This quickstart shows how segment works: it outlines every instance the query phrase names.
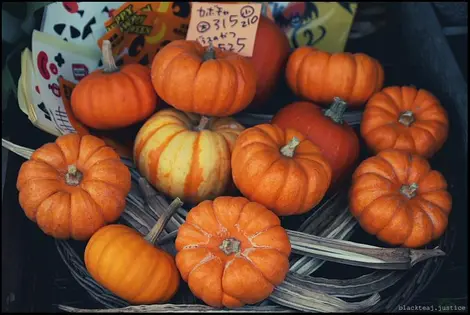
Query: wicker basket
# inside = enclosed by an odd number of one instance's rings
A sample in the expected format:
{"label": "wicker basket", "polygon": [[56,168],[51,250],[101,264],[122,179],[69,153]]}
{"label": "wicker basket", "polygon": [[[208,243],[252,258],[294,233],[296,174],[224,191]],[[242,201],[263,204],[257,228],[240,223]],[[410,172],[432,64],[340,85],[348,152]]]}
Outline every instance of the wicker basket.
{"label": "wicker basket", "polygon": [[[441,254],[451,252],[454,233],[450,227],[438,243],[427,246],[427,250],[411,252],[411,256],[418,254],[407,266],[384,266],[348,267],[356,263],[344,259],[347,279],[331,278],[331,271],[326,272],[328,278],[314,277],[321,269],[335,268],[338,262],[320,254],[309,255],[308,250],[295,251],[290,260],[290,271],[285,281],[275,289],[269,299],[254,306],[247,306],[237,310],[241,312],[263,312],[276,313],[302,311],[309,312],[381,312],[394,310],[400,305],[406,305],[428,284],[439,270],[444,260]],[[98,311],[118,312],[203,312],[216,310],[196,299],[186,285],[182,285],[180,290],[170,304],[132,306],[97,283],[86,270],[83,260],[83,249],[74,248],[73,242],[57,240],[56,245],[59,253],[75,280],[97,301],[106,308]],[[354,235],[363,240],[364,236],[356,221],[349,213],[347,198],[348,185],[346,184],[335,192],[326,197],[323,202],[312,211],[290,220],[283,220],[284,227],[298,231],[289,230],[290,239],[312,235],[327,239],[348,240]],[[124,160],[131,170],[133,188],[127,199],[127,207],[119,222],[129,226],[146,235],[159,217],[163,215],[170,202],[165,196],[158,194],[134,168],[131,162]],[[163,249],[172,254],[176,254],[174,242],[175,233],[184,220],[188,210],[180,208],[167,224],[159,242]],[[272,116],[246,114],[237,116],[237,120],[247,127],[269,121]],[[28,159],[33,150],[17,146],[2,139],[2,146]],[[346,113],[346,119],[351,126],[358,126],[360,122],[361,112]],[[60,305],[60,309],[71,312],[92,312],[98,310],[86,310]],[[315,239],[308,239],[307,243],[315,243]],[[233,312],[233,310],[219,310],[219,312]],[[349,278],[351,273],[357,277]],[[371,238],[368,243],[375,242]]]}

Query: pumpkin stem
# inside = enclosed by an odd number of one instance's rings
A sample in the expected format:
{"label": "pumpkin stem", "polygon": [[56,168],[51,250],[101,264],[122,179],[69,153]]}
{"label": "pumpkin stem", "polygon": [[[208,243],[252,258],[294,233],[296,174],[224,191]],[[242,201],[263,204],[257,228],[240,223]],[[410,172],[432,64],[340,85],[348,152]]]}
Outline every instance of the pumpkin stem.
{"label": "pumpkin stem", "polygon": [[68,167],[68,171],[65,176],[65,181],[67,185],[71,186],[75,186],[79,185],[83,177],[83,174],[77,169],[76,165],[69,165]]}
{"label": "pumpkin stem", "polygon": [[201,116],[201,118],[199,122],[199,125],[195,127],[196,132],[197,131],[201,131],[205,129],[210,120],[210,118],[206,116]]}
{"label": "pumpkin stem", "polygon": [[296,137],[293,137],[288,144],[282,147],[280,151],[282,155],[292,158],[294,155],[295,150],[298,145],[300,144],[300,140]]}
{"label": "pumpkin stem", "polygon": [[419,187],[418,184],[414,183],[413,183],[409,185],[403,185],[400,189],[400,193],[401,193],[406,197],[409,199],[410,199],[414,198]]}
{"label": "pumpkin stem", "polygon": [[209,44],[208,48],[204,54],[203,57],[203,61],[213,60],[216,59],[215,51],[213,46],[212,42],[209,42]]}
{"label": "pumpkin stem", "polygon": [[150,231],[145,237],[144,239],[153,245],[154,245],[156,241],[166,225],[169,220],[173,215],[177,209],[183,205],[183,202],[179,199],[181,198],[177,198],[172,201],[172,202],[167,209],[160,217],[156,223]]}
{"label": "pumpkin stem", "polygon": [[233,253],[236,254],[240,252],[241,244],[241,243],[238,239],[234,238],[228,238],[224,240],[223,240],[221,245],[219,247],[227,256]]}
{"label": "pumpkin stem", "polygon": [[104,71],[106,73],[111,73],[119,71],[119,68],[116,66],[114,58],[112,54],[112,46],[110,41],[108,40],[104,40],[102,44],[102,55],[103,59]]}
{"label": "pumpkin stem", "polygon": [[343,124],[343,115],[347,108],[347,104],[345,101],[338,97],[334,97],[334,101],[333,102],[328,109],[324,112],[324,116],[328,117],[336,123],[341,124]]}
{"label": "pumpkin stem", "polygon": [[400,123],[407,127],[409,127],[414,123],[415,119],[412,111],[406,111],[400,114],[398,121]]}

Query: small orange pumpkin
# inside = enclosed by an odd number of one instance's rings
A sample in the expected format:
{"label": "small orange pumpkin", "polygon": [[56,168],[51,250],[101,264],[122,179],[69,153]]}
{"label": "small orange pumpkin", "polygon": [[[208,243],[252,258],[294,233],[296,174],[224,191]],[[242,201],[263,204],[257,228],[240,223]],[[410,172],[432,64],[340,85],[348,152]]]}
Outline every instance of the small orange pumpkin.
{"label": "small orange pumpkin", "polygon": [[181,112],[172,108],[159,111],[149,119],[139,131],[135,140],[134,151],[134,158],[135,164],[141,174],[158,190],[174,198],[179,197],[185,202],[196,204],[207,199],[212,199],[226,192],[231,182],[230,156],[237,137],[245,128],[230,117],[220,118],[213,117],[209,119],[203,116]]}
{"label": "small orange pumpkin", "polygon": [[361,124],[361,134],[370,148],[376,153],[386,149],[400,149],[429,158],[433,156],[444,144],[448,136],[449,123],[447,114],[437,98],[427,91],[423,89],[418,90],[414,87],[395,87],[386,88],[373,96],[366,105]]}
{"label": "small orange pumpkin", "polygon": [[289,57],[286,68],[286,75],[287,83],[290,88],[296,95],[322,105],[327,105],[331,103],[336,96],[347,102],[349,107],[358,107],[363,106],[372,95],[383,87],[384,79],[384,72],[380,63],[373,58],[365,54],[359,53],[355,54],[347,53],[335,53],[331,54],[309,46],[305,46],[296,49]]}
{"label": "small orange pumpkin", "polygon": [[353,181],[349,196],[351,212],[358,220],[363,229],[383,241],[394,246],[400,245],[406,247],[419,247],[439,238],[444,232],[448,223],[448,216],[451,210],[452,202],[451,196],[447,191],[447,184],[445,178],[438,172],[431,169],[429,163],[422,157],[402,151],[390,149],[383,151],[361,163],[353,175]]}
{"label": "small orange pumpkin", "polygon": [[86,240],[101,227],[118,219],[125,208],[127,195],[130,191],[131,185],[131,176],[127,167],[122,163],[118,154],[110,147],[105,145],[104,141],[91,135],[80,136],[76,134],[69,134],[57,138],[55,143],[47,143],[35,151],[29,160],[22,165],[17,178],[17,188],[19,192],[19,201],[27,217],[36,223],[46,234],[59,239],[72,238],[78,240]]}
{"label": "small orange pumpkin", "polygon": [[[116,150],[117,153],[122,157],[128,158],[132,159],[132,145],[129,147],[128,143],[121,141],[124,140],[128,140],[129,136],[128,132],[122,133],[121,130],[105,131],[99,130],[91,130],[82,123],[77,120],[73,113],[71,106],[71,94],[76,85],[72,82],[66,80],[62,77],[59,77],[61,95],[65,110],[71,125],[80,136],[92,134],[101,139],[109,146]],[[133,144],[135,133],[131,140]],[[114,135],[115,131],[120,134]]]}
{"label": "small orange pumpkin", "polygon": [[152,83],[157,93],[165,102],[182,111],[213,116],[229,116],[246,108],[254,98],[256,91],[256,73],[254,67],[248,59],[233,52],[224,51],[210,46],[207,50],[196,41],[176,40],[163,47],[154,58],[151,68]]}
{"label": "small orange pumpkin", "polygon": [[118,296],[133,304],[143,304],[164,303],[171,299],[177,291],[179,286],[179,274],[173,257],[164,251],[153,246],[163,229],[169,215],[183,204],[178,198],[170,206],[165,215],[160,218],[145,238],[132,228],[119,224],[109,225],[97,231],[88,242],[85,251],[85,264],[88,271],[96,281]]}
{"label": "small orange pumpkin", "polygon": [[292,129],[282,129],[276,125],[264,124],[252,127],[242,132],[235,144],[231,159],[233,180],[240,192],[250,200],[261,204],[281,216],[306,213],[321,201],[330,185],[332,177],[332,169],[318,147],[306,139],[304,135]]}
{"label": "small orange pumpkin", "polygon": [[74,114],[77,119],[87,126],[92,128],[106,130],[126,127],[143,120],[148,117],[155,111],[157,103],[157,97],[152,87],[149,68],[139,64],[129,64],[119,68],[115,64],[112,54],[110,41],[104,41],[102,46],[104,69],[100,69],[96,70],[84,78],[77,84],[72,93],[71,106]]}
{"label": "small orange pumpkin", "polygon": [[189,211],[185,222],[179,229],[175,244],[178,252],[176,256],[176,263],[182,277],[188,284],[193,294],[212,307],[221,307],[236,308],[244,305],[257,303],[269,297],[275,287],[283,281],[289,269],[289,263],[288,258],[291,251],[291,245],[286,231],[281,227],[279,218],[263,206],[242,197],[224,197],[217,197],[214,201],[204,201]]}

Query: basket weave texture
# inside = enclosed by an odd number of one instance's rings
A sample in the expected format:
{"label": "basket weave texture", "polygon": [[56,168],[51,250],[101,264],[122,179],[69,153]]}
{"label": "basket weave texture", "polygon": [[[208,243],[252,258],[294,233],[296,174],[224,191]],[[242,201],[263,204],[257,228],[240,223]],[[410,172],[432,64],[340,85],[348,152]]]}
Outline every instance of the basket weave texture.
{"label": "basket weave texture", "polygon": [[[290,270],[284,282],[276,288],[268,299],[256,305],[248,306],[235,310],[215,309],[205,305],[192,294],[187,285],[182,285],[178,293],[169,304],[132,306],[97,283],[86,270],[83,259],[83,254],[74,249],[71,242],[64,240],[56,240],[57,250],[74,278],[93,298],[104,306],[102,310],[80,309],[59,304],[59,309],[70,312],[159,312],[163,313],[186,312],[231,312],[280,313],[301,311],[308,312],[388,312],[396,310],[400,305],[408,305],[430,282],[439,270],[444,260],[441,256],[442,251],[449,254],[452,249],[454,234],[451,226],[437,244],[428,245],[423,258],[416,258],[416,262],[426,260],[413,266],[413,262],[406,268],[371,267],[379,270],[356,267],[357,278],[335,279],[336,273],[327,272],[326,277],[315,277],[321,267],[345,267],[318,257],[322,255],[310,254],[307,249],[299,253],[294,250],[290,260]],[[347,196],[348,188],[346,184],[328,195],[314,210],[302,216],[295,217],[292,222],[282,221],[287,228],[295,227],[295,231],[288,230],[291,240],[300,235],[313,235],[311,241],[315,243],[315,236],[335,240],[348,240],[356,233],[360,233],[361,229],[349,212]],[[154,190],[144,178],[139,174],[130,161],[123,161],[130,167],[132,178],[132,189],[127,198],[126,208],[120,219],[119,223],[125,224],[146,235],[169,206],[169,200]],[[166,225],[157,243],[166,251],[175,256],[174,238],[189,209],[179,208]],[[272,117],[268,115],[253,115],[247,114],[236,118],[247,127],[268,122]],[[18,146],[2,139],[2,146],[28,159],[34,150]],[[361,112],[352,112],[345,115],[345,119],[352,127],[360,124]],[[386,270],[388,269],[407,269],[405,270]],[[441,249],[430,249],[436,246]]]}

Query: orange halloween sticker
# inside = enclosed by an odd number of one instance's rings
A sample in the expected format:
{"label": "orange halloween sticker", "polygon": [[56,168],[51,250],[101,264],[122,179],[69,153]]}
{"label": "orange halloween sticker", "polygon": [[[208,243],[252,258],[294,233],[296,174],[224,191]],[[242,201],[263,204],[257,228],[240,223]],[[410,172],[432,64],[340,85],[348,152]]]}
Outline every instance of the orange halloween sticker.
{"label": "orange halloween sticker", "polygon": [[190,4],[183,2],[127,2],[117,10],[113,12],[113,17],[104,24],[108,31],[103,37],[98,40],[98,45],[101,47],[103,41],[108,39],[111,43],[113,48],[113,55],[121,57],[117,64],[122,64],[139,63],[145,65],[150,65],[156,53],[164,46],[173,40],[184,39],[188,29],[190,11]]}

